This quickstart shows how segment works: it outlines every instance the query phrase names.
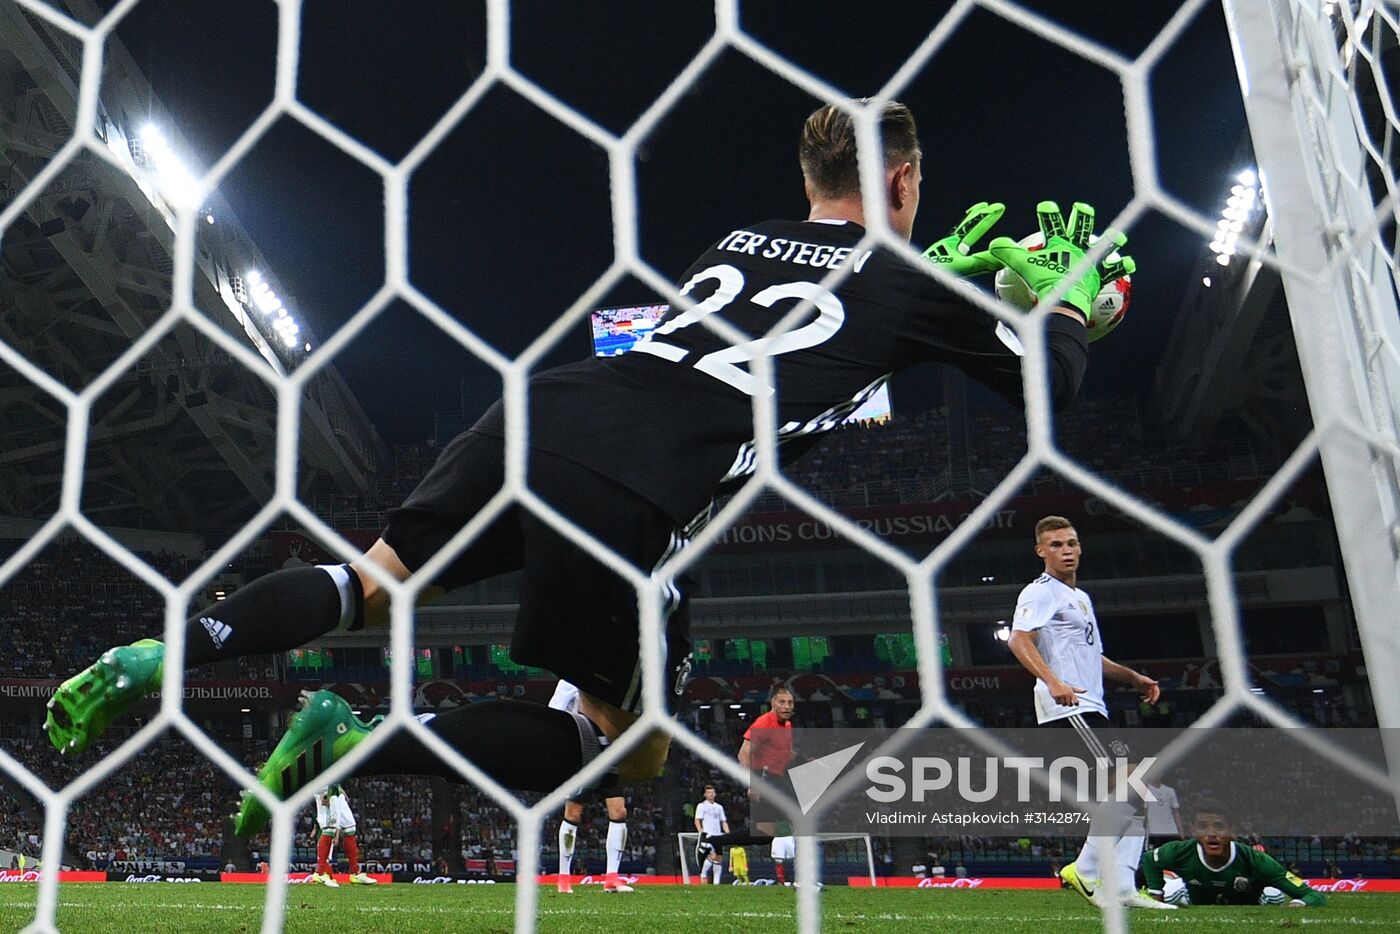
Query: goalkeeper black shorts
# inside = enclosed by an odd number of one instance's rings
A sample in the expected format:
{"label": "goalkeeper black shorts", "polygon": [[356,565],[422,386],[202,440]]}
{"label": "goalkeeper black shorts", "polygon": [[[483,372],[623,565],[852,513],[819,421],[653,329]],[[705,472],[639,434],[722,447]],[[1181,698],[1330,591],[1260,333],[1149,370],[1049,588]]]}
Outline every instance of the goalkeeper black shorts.
{"label": "goalkeeper black shorts", "polygon": [[[599,699],[627,711],[639,711],[642,701],[637,592],[632,585],[528,509],[515,504],[505,510],[442,568],[433,583],[449,590],[512,571],[521,570],[518,615],[509,653],[515,663],[546,669]],[[612,480],[556,455],[530,450],[527,484],[534,493],[630,564],[648,572],[687,543],[674,521],[655,505]],[[469,430],[449,443],[427,475],[399,508],[390,511],[383,537],[412,572],[422,567],[499,491],[504,482],[504,439]],[[663,694],[674,711],[691,667],[687,601],[679,582],[670,582],[662,594],[667,656]]]}

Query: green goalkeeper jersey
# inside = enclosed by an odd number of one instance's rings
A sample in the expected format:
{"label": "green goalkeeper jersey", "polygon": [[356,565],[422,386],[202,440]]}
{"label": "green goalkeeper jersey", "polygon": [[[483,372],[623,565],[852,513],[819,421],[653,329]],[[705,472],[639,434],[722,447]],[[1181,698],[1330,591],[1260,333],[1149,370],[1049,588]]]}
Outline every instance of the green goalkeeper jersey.
{"label": "green goalkeeper jersey", "polygon": [[1164,870],[1174,872],[1186,885],[1191,903],[1195,905],[1225,904],[1230,905],[1256,905],[1264,886],[1271,886],[1311,906],[1326,905],[1325,896],[1315,891],[1302,879],[1288,872],[1283,865],[1267,854],[1230,842],[1230,858],[1222,868],[1214,869],[1207,864],[1196,840],[1172,841],[1147,851],[1140,863],[1149,891],[1160,898],[1164,887]]}

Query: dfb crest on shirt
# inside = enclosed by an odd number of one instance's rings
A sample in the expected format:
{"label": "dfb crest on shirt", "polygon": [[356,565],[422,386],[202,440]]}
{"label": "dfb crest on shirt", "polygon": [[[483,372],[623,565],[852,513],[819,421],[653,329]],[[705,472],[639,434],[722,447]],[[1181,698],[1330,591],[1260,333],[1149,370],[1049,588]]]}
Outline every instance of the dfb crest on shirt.
{"label": "dfb crest on shirt", "polygon": [[1252,886],[1250,881],[1247,877],[1239,876],[1235,876],[1233,882],[1234,890],[1238,892],[1245,892],[1250,890]]}
{"label": "dfb crest on shirt", "polygon": [[1087,617],[1089,613],[1089,607],[1087,603],[1083,601],[1079,601],[1078,605],[1082,613]]}
{"label": "dfb crest on shirt", "polygon": [[1108,747],[1110,754],[1117,759],[1126,758],[1130,753],[1130,748],[1123,740],[1115,739],[1109,742]]}

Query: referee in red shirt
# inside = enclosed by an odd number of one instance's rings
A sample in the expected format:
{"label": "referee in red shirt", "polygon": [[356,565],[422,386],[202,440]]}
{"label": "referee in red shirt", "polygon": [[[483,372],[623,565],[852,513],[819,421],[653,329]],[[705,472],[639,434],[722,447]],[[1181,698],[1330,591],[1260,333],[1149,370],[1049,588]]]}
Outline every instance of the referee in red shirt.
{"label": "referee in red shirt", "polygon": [[793,756],[792,722],[796,701],[791,690],[784,686],[777,686],[770,696],[770,710],[755,719],[746,732],[737,757],[741,765],[751,770],[759,770],[762,775],[783,775]]}
{"label": "referee in red shirt", "polygon": [[[788,687],[780,685],[774,688],[770,696],[770,710],[755,719],[746,732],[737,756],[739,763],[746,768],[763,776],[783,775],[793,757],[793,717],[795,710],[795,696]],[[775,822],[762,822],[754,825],[759,834],[746,830],[715,836],[702,835],[697,843],[697,854],[701,852],[704,845],[722,848],[770,843],[777,828]],[[757,800],[757,793],[751,783],[748,793],[749,800]]]}

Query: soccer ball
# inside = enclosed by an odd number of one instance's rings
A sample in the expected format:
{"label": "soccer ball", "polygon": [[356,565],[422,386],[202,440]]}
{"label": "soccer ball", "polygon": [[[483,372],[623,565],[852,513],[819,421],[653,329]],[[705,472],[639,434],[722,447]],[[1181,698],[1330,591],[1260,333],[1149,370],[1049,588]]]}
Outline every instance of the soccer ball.
{"label": "soccer ball", "polygon": [[[1104,337],[1117,327],[1122,320],[1130,304],[1132,288],[1131,276],[1124,276],[1103,286],[1095,300],[1092,310],[1092,321],[1088,329],[1087,338],[1090,343]],[[1038,298],[1021,277],[1009,269],[1001,269],[995,274],[995,292],[1001,300],[1021,309],[1028,309],[1036,304]],[[1020,245],[1033,252],[1044,248],[1044,238],[1037,231],[1019,241]],[[1110,252],[1108,259],[1117,259],[1116,254]],[[1091,236],[1091,243],[1097,242],[1098,236]]]}

